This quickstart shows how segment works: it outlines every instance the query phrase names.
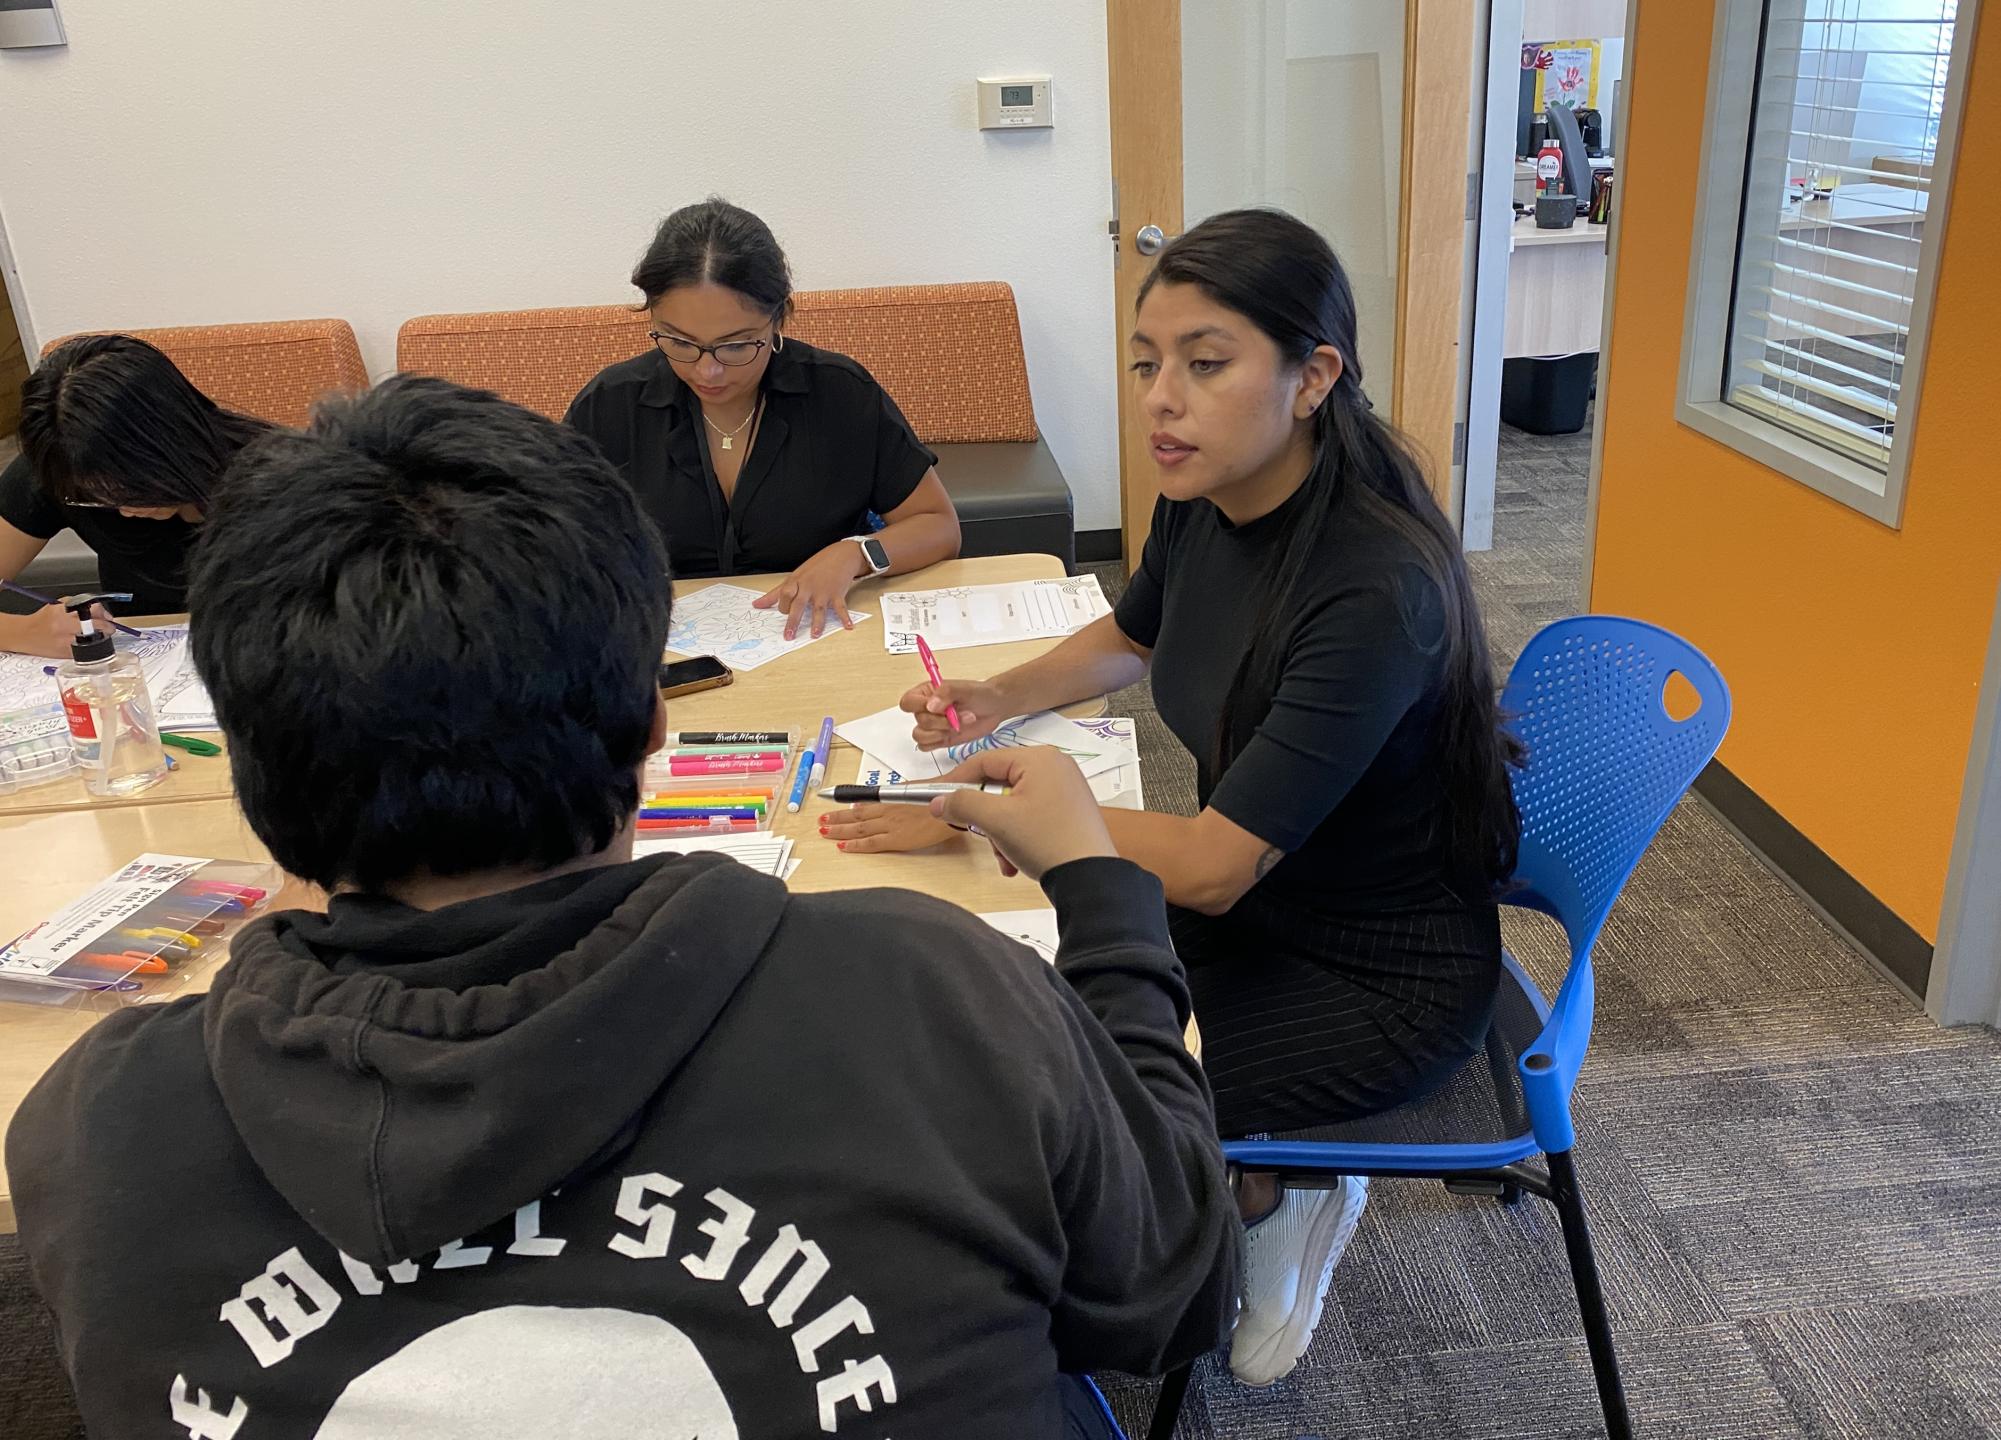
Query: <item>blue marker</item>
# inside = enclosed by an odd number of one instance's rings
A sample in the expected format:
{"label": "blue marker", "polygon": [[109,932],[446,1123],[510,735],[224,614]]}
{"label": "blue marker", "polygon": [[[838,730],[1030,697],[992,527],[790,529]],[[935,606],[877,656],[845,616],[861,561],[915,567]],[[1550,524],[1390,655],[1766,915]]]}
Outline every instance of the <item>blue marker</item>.
{"label": "blue marker", "polygon": [[803,748],[800,755],[797,774],[787,802],[788,813],[796,813],[800,810],[808,787],[815,762],[815,755],[811,745]]}
{"label": "blue marker", "polygon": [[812,776],[811,783],[817,787],[824,778],[830,753],[833,736],[834,720],[830,715],[823,719],[813,757]]}
{"label": "blue marker", "polygon": [[638,818],[644,820],[699,819],[756,820],[759,812],[753,808],[699,807],[648,807],[640,810]]}

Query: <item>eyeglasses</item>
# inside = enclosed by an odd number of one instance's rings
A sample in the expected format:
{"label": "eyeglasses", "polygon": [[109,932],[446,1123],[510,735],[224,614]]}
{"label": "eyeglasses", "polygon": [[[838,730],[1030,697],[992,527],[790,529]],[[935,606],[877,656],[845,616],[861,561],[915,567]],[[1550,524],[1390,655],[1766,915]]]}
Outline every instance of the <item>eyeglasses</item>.
{"label": "eyeglasses", "polygon": [[713,356],[720,365],[733,368],[753,364],[768,344],[764,340],[733,341],[712,345],[701,345],[682,337],[649,329],[648,336],[669,359],[677,363],[690,364],[698,362],[705,354]]}

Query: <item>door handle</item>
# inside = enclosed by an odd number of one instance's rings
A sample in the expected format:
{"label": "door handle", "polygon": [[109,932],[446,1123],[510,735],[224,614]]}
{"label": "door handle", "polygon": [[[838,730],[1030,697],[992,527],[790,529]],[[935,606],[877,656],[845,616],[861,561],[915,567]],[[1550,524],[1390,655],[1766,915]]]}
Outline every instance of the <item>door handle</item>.
{"label": "door handle", "polygon": [[1134,235],[1134,246],[1139,254],[1150,257],[1158,254],[1163,249],[1168,237],[1159,226],[1148,224],[1140,228]]}

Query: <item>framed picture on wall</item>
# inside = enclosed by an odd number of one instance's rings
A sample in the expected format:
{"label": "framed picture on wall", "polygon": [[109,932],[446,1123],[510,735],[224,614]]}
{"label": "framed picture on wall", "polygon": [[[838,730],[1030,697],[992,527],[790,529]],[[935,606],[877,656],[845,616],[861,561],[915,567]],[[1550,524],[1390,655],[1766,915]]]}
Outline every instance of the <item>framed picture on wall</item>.
{"label": "framed picture on wall", "polygon": [[1597,40],[1561,40],[1538,43],[1537,48],[1535,109],[1545,111],[1553,104],[1576,109],[1597,107],[1600,54],[1600,46]]}

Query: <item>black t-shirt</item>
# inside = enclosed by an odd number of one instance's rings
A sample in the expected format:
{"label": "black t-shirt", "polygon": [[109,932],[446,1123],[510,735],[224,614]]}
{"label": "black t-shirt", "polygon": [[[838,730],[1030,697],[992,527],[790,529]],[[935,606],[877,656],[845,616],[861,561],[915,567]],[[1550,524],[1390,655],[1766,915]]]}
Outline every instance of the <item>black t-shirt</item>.
{"label": "black t-shirt", "polygon": [[0,472],[0,520],[37,539],[49,540],[66,528],[73,529],[98,556],[101,588],[111,592],[132,592],[134,600],[121,608],[131,614],[171,613],[186,610],[186,559],[197,528],[181,519],[155,520],[122,516],[116,509],[65,505],[54,500],[39,486],[24,456],[18,456]]}
{"label": "black t-shirt", "polygon": [[857,362],[789,338],[771,358],[762,383],[767,407],[732,496],[727,505],[711,468],[708,437],[697,399],[657,349],[609,367],[591,380],[573,401],[565,420],[594,439],[627,479],[668,545],[676,577],[790,571],[820,549],[865,530],[867,513],[886,514],[904,503],[936,461],[880,385]]}
{"label": "black t-shirt", "polygon": [[[1153,652],[1151,685],[1162,719],[1197,760],[1199,800],[1242,828],[1288,853],[1255,890],[1260,905],[1323,915],[1488,903],[1485,883],[1457,875],[1450,857],[1436,720],[1442,684],[1443,600],[1409,542],[1351,500],[1339,505],[1305,580],[1279,621],[1284,658],[1276,694],[1228,693],[1253,631],[1263,578],[1279,562],[1284,522],[1295,500],[1239,528],[1206,500],[1158,503],[1142,561],[1115,613],[1121,631]],[[1220,775],[1214,765],[1218,722],[1226,699],[1232,704],[1236,754]]]}

